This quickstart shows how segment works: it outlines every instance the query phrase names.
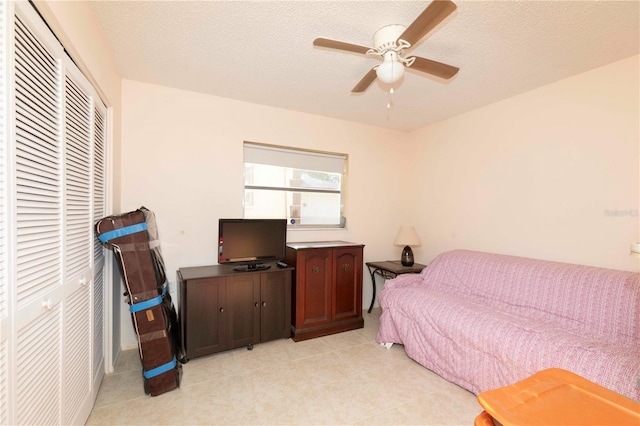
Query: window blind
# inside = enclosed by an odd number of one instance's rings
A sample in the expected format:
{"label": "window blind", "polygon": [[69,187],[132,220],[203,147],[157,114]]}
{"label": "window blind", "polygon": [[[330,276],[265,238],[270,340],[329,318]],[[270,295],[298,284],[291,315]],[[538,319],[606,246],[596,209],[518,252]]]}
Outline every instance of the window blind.
{"label": "window blind", "polygon": [[336,173],[343,173],[347,156],[343,154],[324,153],[302,150],[297,150],[260,144],[249,142],[244,142],[244,163],[271,165],[298,169],[320,171]]}

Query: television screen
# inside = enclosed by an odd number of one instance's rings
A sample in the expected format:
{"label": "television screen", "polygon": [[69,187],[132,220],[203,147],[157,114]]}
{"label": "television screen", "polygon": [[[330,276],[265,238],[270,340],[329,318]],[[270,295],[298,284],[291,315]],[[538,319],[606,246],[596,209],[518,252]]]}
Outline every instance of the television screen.
{"label": "television screen", "polygon": [[218,252],[218,263],[223,264],[234,263],[247,264],[249,270],[263,268],[261,262],[275,262],[285,258],[287,219],[219,219]]}

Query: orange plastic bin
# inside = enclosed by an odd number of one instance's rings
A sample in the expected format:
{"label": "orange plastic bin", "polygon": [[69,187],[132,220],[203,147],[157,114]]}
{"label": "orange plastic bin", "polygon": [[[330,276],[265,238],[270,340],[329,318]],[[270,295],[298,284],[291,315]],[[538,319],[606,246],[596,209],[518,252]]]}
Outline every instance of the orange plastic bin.
{"label": "orange plastic bin", "polygon": [[480,393],[477,399],[485,411],[476,418],[476,425],[487,425],[488,415],[495,423],[506,426],[525,425],[627,425],[640,426],[640,404],[566,370],[552,368],[537,373],[526,379],[512,385]]}

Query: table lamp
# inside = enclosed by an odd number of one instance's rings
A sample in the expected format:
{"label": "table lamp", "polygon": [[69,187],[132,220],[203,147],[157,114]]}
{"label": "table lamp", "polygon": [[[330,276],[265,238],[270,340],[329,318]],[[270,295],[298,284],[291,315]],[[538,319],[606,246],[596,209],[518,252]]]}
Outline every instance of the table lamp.
{"label": "table lamp", "polygon": [[394,241],[394,245],[401,246],[405,246],[402,252],[401,257],[401,262],[403,266],[412,266],[414,263],[414,258],[412,250],[410,246],[420,246],[421,243],[414,226],[401,226],[396,236]]}

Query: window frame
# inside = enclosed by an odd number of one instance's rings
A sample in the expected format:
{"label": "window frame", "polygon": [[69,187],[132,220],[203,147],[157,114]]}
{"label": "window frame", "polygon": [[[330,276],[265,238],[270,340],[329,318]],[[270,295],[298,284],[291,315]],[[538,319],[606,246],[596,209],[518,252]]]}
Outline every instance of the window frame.
{"label": "window frame", "polygon": [[[288,213],[285,215],[287,220],[287,229],[313,230],[324,229],[346,229],[346,218],[345,214],[347,193],[346,195],[348,168],[348,154],[279,145],[267,144],[249,141],[243,141],[243,217],[246,217],[246,211],[247,189],[275,191],[285,193],[305,193],[328,194],[338,194],[340,199],[340,216],[338,224],[304,224],[300,222],[292,223]],[[257,164],[302,170],[315,171],[329,173],[340,173],[341,177],[339,189],[315,188],[311,188],[267,186],[253,183],[247,185],[247,166],[252,164]],[[267,162],[259,163],[251,162],[247,162],[246,155],[246,149],[253,147],[258,149],[271,150],[275,152],[279,151],[304,156],[304,155],[329,157],[342,162],[341,172],[323,170],[314,170],[303,166],[297,167],[289,167]]]}

